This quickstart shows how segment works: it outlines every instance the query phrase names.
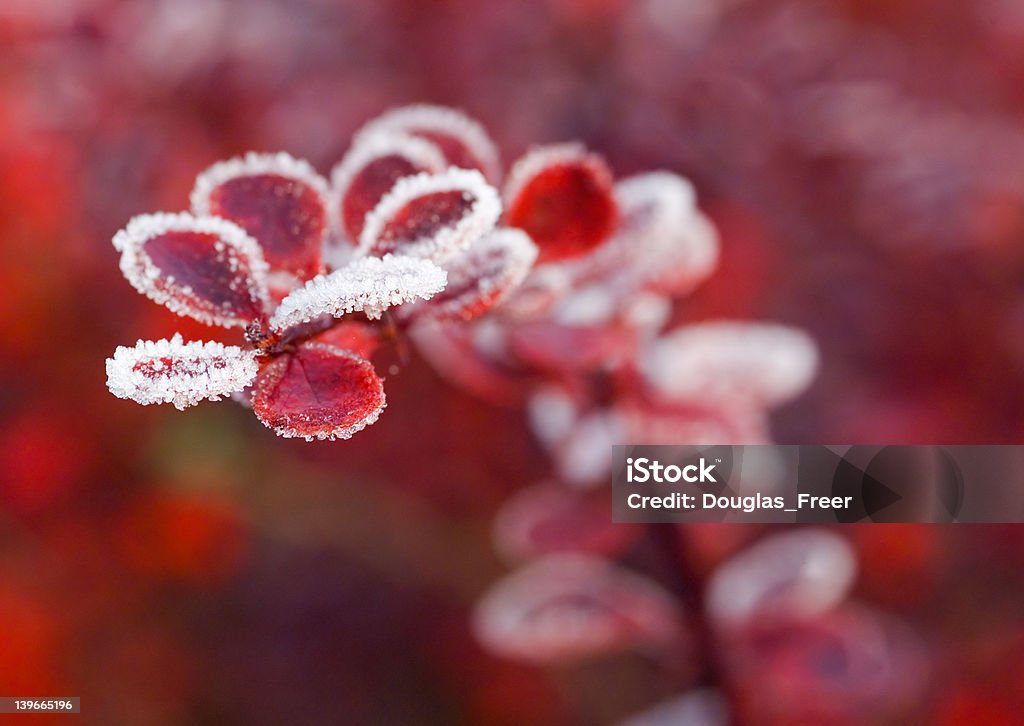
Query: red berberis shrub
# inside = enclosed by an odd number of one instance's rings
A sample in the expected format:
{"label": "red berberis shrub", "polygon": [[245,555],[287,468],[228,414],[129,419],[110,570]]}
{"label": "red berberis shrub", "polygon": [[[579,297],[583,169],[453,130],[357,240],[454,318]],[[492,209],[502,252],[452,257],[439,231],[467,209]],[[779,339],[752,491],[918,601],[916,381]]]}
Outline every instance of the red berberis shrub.
{"label": "red berberis shrub", "polygon": [[[502,212],[499,194],[487,179],[495,180],[496,149],[479,125],[453,110],[414,106],[384,115],[360,131],[350,152],[335,168],[329,184],[307,163],[283,154],[252,154],[215,165],[198,176],[191,200],[191,213],[162,213],[137,217],[113,238],[124,275],[138,291],[175,312],[207,324],[244,330],[244,345],[183,341],[181,336],[119,348],[107,362],[108,387],[114,395],[144,404],[171,403],[180,408],[233,395],[250,404],[261,421],[281,436],[314,439],[347,438],[375,421],[386,405],[382,381],[368,360],[381,340],[420,318],[471,318],[486,311],[523,280],[538,253],[534,244],[521,230],[496,228]],[[429,302],[411,307],[398,318],[380,322],[385,311],[416,301]]]}
{"label": "red berberis shrub", "polygon": [[[546,383],[564,388],[597,370],[626,379],[623,390],[640,390],[633,381],[648,368],[682,366],[719,372],[684,395],[662,396],[677,403],[670,417],[715,419],[705,404],[709,394],[737,412],[713,430],[744,436],[759,419],[761,387],[801,388],[813,370],[814,348],[795,333],[734,324],[702,336],[714,341],[681,346],[692,361],[663,353],[680,345],[652,346],[665,322],[671,300],[691,290],[714,270],[718,254],[714,228],[697,209],[692,185],[675,175],[659,171],[616,182],[604,160],[575,142],[533,148],[513,165],[499,195],[500,169],[496,147],[480,124],[452,109],[413,105],[389,112],[365,125],[326,181],[307,163],[285,154],[255,154],[216,164],[199,175],[191,196],[191,212],[139,215],[114,237],[123,273],[136,289],[175,312],[206,324],[244,330],[244,345],[183,341],[180,336],[119,348],[107,363],[108,387],[115,395],[144,404],[172,403],[179,408],[231,396],[250,404],[261,421],[282,436],[315,439],[347,438],[375,421],[385,406],[383,383],[368,360],[379,344],[413,326],[418,347],[443,373],[493,397],[525,380],[531,397]],[[633,398],[611,412],[594,409],[581,423],[581,436],[626,411],[642,410],[648,425],[653,419],[644,402]],[[754,366],[761,354],[781,346],[796,366]],[[648,374],[656,389],[664,371]],[[467,324],[493,310],[481,325]],[[736,387],[754,392],[737,398]]]}

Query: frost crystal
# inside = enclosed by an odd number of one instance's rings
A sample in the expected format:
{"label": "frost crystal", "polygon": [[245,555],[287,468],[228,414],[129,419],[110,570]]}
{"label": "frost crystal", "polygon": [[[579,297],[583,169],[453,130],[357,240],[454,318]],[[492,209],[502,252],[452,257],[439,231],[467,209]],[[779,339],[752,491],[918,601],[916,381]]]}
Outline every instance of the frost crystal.
{"label": "frost crystal", "polygon": [[670,595],[653,582],[600,558],[578,554],[560,554],[547,556],[511,574],[491,588],[477,606],[474,619],[474,629],[477,639],[490,651],[500,656],[531,663],[565,662],[640,645],[672,643],[679,632],[678,607]]}
{"label": "frost crystal", "polygon": [[340,317],[345,314],[361,311],[371,318],[379,318],[384,310],[417,299],[427,299],[444,289],[447,279],[445,271],[428,260],[395,255],[386,255],[382,258],[371,257],[361,258],[330,274],[318,276],[287,296],[281,303],[270,322],[271,329],[280,330],[326,315]]}
{"label": "frost crystal", "polygon": [[238,157],[216,163],[198,175],[190,197],[192,212],[198,216],[203,216],[211,214],[210,196],[216,188],[233,179],[262,175],[274,175],[294,180],[310,187],[325,201],[328,196],[327,183],[307,161],[295,158],[285,152],[271,153],[248,152],[244,157]]}
{"label": "frost crystal", "polygon": [[647,381],[659,394],[679,400],[750,400],[764,406],[780,405],[802,392],[811,381],[817,368],[818,354],[813,341],[801,331],[781,325],[728,322],[712,322],[683,327],[656,340],[641,359],[641,367]]}
{"label": "frost crystal", "polygon": [[[206,324],[230,327],[245,327],[269,308],[267,285],[268,268],[258,243],[234,223],[215,217],[197,218],[185,213],[137,215],[113,239],[113,245],[121,254],[120,267],[127,280],[141,293],[178,314],[192,317]],[[159,252],[159,259],[154,259],[154,252]]]}
{"label": "frost crystal", "polygon": [[477,171],[451,168],[440,174],[423,173],[400,179],[367,217],[360,240],[358,253],[365,254],[394,251],[406,255],[442,261],[458,251],[466,249],[494,227],[501,213],[501,204],[498,194]]}
{"label": "frost crystal", "polygon": [[168,340],[140,341],[132,348],[118,346],[113,357],[106,360],[107,387],[115,396],[144,404],[173,403],[176,408],[183,409],[205,400],[215,401],[243,390],[255,379],[258,367],[255,352],[214,342],[196,342],[184,343],[179,333]]}
{"label": "frost crystal", "polygon": [[488,179],[497,182],[500,178],[500,162],[497,148],[481,124],[457,110],[445,107],[428,105],[412,105],[391,110],[366,124],[356,135],[354,144],[361,144],[366,139],[379,134],[404,133],[424,138],[438,145],[445,153],[451,165],[466,168],[479,168]]}

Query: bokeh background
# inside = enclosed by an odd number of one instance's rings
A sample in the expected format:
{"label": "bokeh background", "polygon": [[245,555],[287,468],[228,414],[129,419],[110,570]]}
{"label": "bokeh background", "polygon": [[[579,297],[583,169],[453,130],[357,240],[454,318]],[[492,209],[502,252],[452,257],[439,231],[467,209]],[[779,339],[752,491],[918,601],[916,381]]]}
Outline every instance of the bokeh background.
{"label": "bokeh background", "polygon": [[[1024,417],[1024,6],[1014,0],[376,0],[6,0],[0,7],[0,687],[1,695],[80,695],[89,723],[608,724],[690,686],[630,655],[571,668],[532,668],[493,658],[476,645],[466,625],[473,602],[506,569],[493,552],[490,520],[508,494],[551,474],[520,410],[499,408],[454,389],[417,359],[387,380],[389,409],[378,423],[349,442],[317,444],[277,439],[241,406],[203,405],[185,413],[116,400],[105,389],[103,361],[119,343],[203,330],[139,297],[121,277],[110,238],[134,213],[185,208],[194,175],[212,162],[248,150],[286,150],[329,171],[362,123],[391,106],[423,101],[459,106],[485,123],[509,161],[534,143],[578,139],[604,154],[618,175],[663,167],[689,177],[722,237],[721,270],[679,309],[684,319],[732,317],[781,321],[808,330],[822,347],[822,371],[810,392],[773,417],[773,437],[783,443],[1017,443]],[[845,527],[860,557],[856,598],[911,625],[929,653],[928,688],[900,718],[922,723],[1018,724],[1024,703],[1024,533],[1015,527],[874,526]],[[698,571],[711,569],[753,532],[710,526],[691,532]]]}

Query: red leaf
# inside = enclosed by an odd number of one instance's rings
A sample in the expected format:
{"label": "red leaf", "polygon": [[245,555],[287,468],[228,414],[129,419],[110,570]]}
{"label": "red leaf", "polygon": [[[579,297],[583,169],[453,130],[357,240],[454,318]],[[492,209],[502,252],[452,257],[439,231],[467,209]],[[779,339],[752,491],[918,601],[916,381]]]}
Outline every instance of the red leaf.
{"label": "red leaf", "polygon": [[448,281],[445,289],[428,301],[413,309],[413,315],[420,314],[439,319],[468,321],[485,313],[522,282],[530,270],[537,255],[537,248],[522,231],[511,229],[496,229],[466,251],[451,258],[444,266],[448,273]]}
{"label": "red leaf", "polygon": [[615,184],[615,195],[619,208],[620,222],[615,234],[588,254],[563,264],[577,285],[599,281],[623,297],[644,289],[678,297],[693,289],[714,271],[718,260],[718,240],[714,225],[696,209],[696,196],[692,185],[682,177],[666,172],[655,172],[634,176]]}
{"label": "red leaf", "polygon": [[757,542],[720,566],[710,579],[705,597],[708,617],[718,627],[733,630],[758,623],[806,619],[829,611],[845,599],[853,585],[857,570],[856,555],[847,540],[825,529],[797,529],[769,536]]}
{"label": "red leaf", "polygon": [[480,170],[489,181],[498,182],[500,175],[500,165],[497,149],[485,130],[479,123],[457,110],[439,106],[413,105],[392,110],[365,125],[357,135],[357,143],[374,135],[389,134],[408,134],[431,142],[443,153],[448,164],[459,168]]}
{"label": "red leaf", "polygon": [[326,331],[316,336],[311,340],[351,352],[361,357],[368,359],[374,354],[382,342],[379,328],[371,325],[353,321],[342,321]]}
{"label": "red leaf", "polygon": [[500,656],[532,663],[566,662],[641,646],[679,647],[678,637],[681,633],[679,608],[672,596],[651,580],[598,558],[576,554],[549,555],[508,576],[492,587],[477,606],[474,621],[475,635],[487,649]]}
{"label": "red leaf", "polygon": [[254,411],[263,423],[283,437],[302,437],[306,439],[346,439],[376,421],[385,406],[383,384],[370,362],[350,352],[319,343],[305,343],[293,353],[282,355],[271,361],[258,375],[252,400]]}
{"label": "red leaf", "polygon": [[400,179],[367,217],[360,240],[359,251],[366,255],[381,256],[390,253],[427,258],[440,261],[470,246],[493,228],[500,214],[500,201],[496,192],[478,172],[452,168],[440,175],[421,174]]}
{"label": "red leaf", "polygon": [[218,163],[199,175],[192,193],[192,208],[196,215],[214,215],[231,220],[246,230],[261,246],[268,262],[274,268],[292,273],[302,279],[308,279],[321,271],[321,250],[327,232],[326,185],[308,163],[294,159],[286,154],[250,154],[245,157]]}
{"label": "red leaf", "polygon": [[535,148],[516,163],[510,174],[505,193],[505,220],[508,225],[525,230],[540,248],[539,263],[574,258],[590,251],[606,240],[617,228],[619,214],[613,191],[612,175],[603,160],[575,143]]}
{"label": "red leaf", "polygon": [[620,552],[642,532],[638,527],[613,523],[610,500],[589,498],[580,492],[560,485],[542,484],[521,490],[504,504],[495,519],[494,536],[497,550],[510,562],[520,562],[559,552],[580,552],[589,554],[610,555]]}
{"label": "red leaf", "polygon": [[267,307],[266,265],[258,246],[242,229],[227,221],[214,218],[197,219],[187,214],[156,214],[135,217],[112,241],[121,254],[121,270],[132,285],[140,292],[180,315],[187,315],[207,324],[229,327],[245,327],[254,320],[264,318]]}
{"label": "red leaf", "polygon": [[332,173],[332,195],[331,208],[338,216],[339,229],[354,243],[359,240],[367,214],[374,209],[400,178],[424,172],[442,172],[447,165],[441,151],[432,144],[421,139],[399,134],[381,134],[357,142]]}

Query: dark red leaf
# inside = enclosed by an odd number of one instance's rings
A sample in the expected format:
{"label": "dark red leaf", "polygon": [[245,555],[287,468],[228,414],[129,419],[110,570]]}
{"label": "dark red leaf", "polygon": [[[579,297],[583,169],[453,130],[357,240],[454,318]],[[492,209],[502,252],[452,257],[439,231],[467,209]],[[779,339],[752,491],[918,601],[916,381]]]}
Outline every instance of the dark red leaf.
{"label": "dark red leaf", "polygon": [[391,110],[366,125],[357,135],[357,143],[363,139],[382,134],[407,134],[431,142],[442,152],[448,165],[465,169],[477,169],[493,182],[497,182],[500,175],[498,152],[493,142],[479,123],[457,110],[438,106],[414,105]]}
{"label": "dark red leaf", "polygon": [[346,439],[375,422],[385,405],[383,382],[377,375],[371,363],[358,355],[321,343],[304,343],[295,352],[279,356],[266,365],[258,375],[252,399],[253,410],[263,423],[283,437],[300,437],[308,439]]}
{"label": "dark red leaf", "polygon": [[121,253],[121,270],[135,288],[155,301],[165,305],[177,314],[190,316],[204,323],[229,327],[244,327],[254,320],[263,318],[267,309],[266,266],[258,246],[243,230],[227,221],[213,218],[198,219],[186,214],[157,214],[136,217],[114,239],[114,245]]}
{"label": "dark red leaf", "polygon": [[467,248],[492,229],[500,213],[500,202],[496,191],[485,182],[479,172],[452,168],[441,174],[434,175],[424,174],[400,179],[366,219],[360,241],[360,252],[378,257],[391,253],[427,258],[439,261]]}
{"label": "dark red leaf", "polygon": [[340,218],[341,230],[353,244],[360,239],[366,217],[401,178],[423,172],[440,172],[447,166],[444,156],[436,146],[421,139],[395,133],[377,135],[358,142],[332,172],[332,207]]}
{"label": "dark red leaf", "polygon": [[198,177],[192,196],[193,211],[198,215],[210,214],[231,220],[246,230],[261,246],[268,263],[275,269],[289,272],[304,280],[313,277],[321,271],[321,251],[328,227],[326,204],[326,184],[309,165],[284,154],[268,155],[250,154],[243,159],[236,159],[214,165]]}

